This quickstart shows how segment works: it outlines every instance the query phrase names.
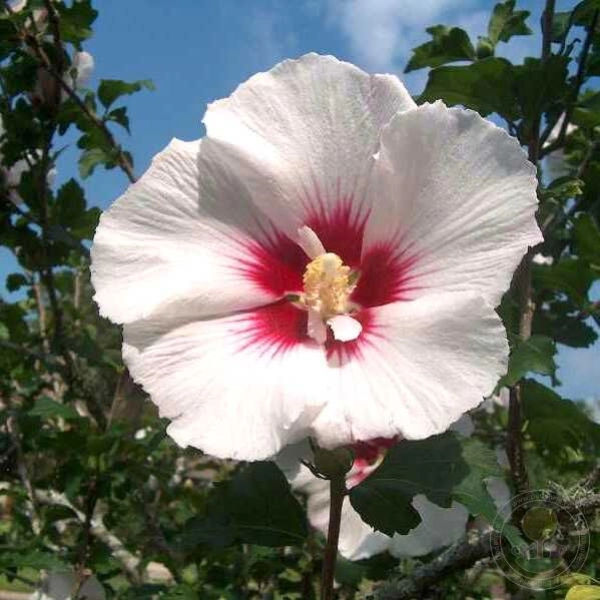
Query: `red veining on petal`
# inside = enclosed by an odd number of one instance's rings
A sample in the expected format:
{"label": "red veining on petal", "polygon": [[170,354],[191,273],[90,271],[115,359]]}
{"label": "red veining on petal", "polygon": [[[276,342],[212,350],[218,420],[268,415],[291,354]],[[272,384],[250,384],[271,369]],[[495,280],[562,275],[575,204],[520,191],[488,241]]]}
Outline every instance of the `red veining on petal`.
{"label": "red veining on petal", "polygon": [[282,300],[273,304],[251,311],[239,314],[237,322],[243,325],[241,331],[236,330],[235,335],[239,337],[241,351],[251,348],[252,350],[273,355],[280,354],[301,343],[307,343],[311,341],[307,334],[307,313],[286,301]]}
{"label": "red veining on petal", "polygon": [[341,199],[329,213],[322,208],[316,209],[309,213],[306,224],[317,234],[327,252],[335,253],[342,259],[345,264],[353,268],[358,268],[360,261],[364,231],[368,214],[361,214],[360,210],[355,210],[352,198]]}
{"label": "red veining on petal", "polygon": [[[232,334],[238,338],[240,351],[251,349],[260,353],[268,353],[273,356],[283,353],[300,344],[316,344],[307,334],[307,312],[297,307],[285,300],[281,300],[272,304],[250,311],[240,313],[236,320],[236,326]],[[365,311],[354,315],[362,324],[363,330],[359,338],[350,342],[341,342],[334,339],[331,331],[328,327],[328,338],[325,344],[326,354],[332,365],[341,363],[352,357],[360,357],[361,351],[364,347],[373,343],[379,335],[374,320],[370,311]]]}
{"label": "red veining on petal", "polygon": [[281,233],[277,233],[262,242],[257,240],[246,244],[247,257],[239,261],[239,267],[244,277],[250,280],[261,289],[271,293],[279,298],[290,292],[300,292],[302,288],[302,277],[309,259],[297,244]]}
{"label": "red veining on petal", "polygon": [[381,306],[393,302],[407,299],[407,293],[415,289],[414,280],[411,272],[416,260],[415,257],[403,255],[393,243],[389,242],[379,244],[370,248],[362,258],[360,265],[360,277],[355,291],[352,296],[352,300],[361,306],[366,307]]}
{"label": "red veining on petal", "polygon": [[[282,297],[285,293],[302,291],[302,279],[306,266],[310,260],[296,242],[279,232],[265,235],[263,239],[245,243],[247,257],[239,261],[239,267],[244,277],[250,280],[261,289],[271,293],[277,297]],[[306,223],[317,235],[328,252],[338,254],[346,264],[354,268],[359,267],[366,216],[360,216],[353,208],[352,199],[341,200],[331,211],[327,212],[322,208],[313,209],[306,218]]]}
{"label": "red veining on petal", "polygon": [[[329,329],[325,349],[332,365],[339,364],[353,358],[359,358],[364,347],[375,343],[380,336],[369,309],[396,301],[409,299],[410,291],[417,289],[412,272],[417,259],[402,249],[402,242],[400,238],[374,245],[363,254],[363,236],[368,213],[355,205],[351,197],[340,200],[333,208],[327,209],[322,201],[314,202],[304,223],[314,231],[327,251],[337,254],[345,264],[361,273],[351,299],[359,309],[351,315],[362,323],[363,331],[356,340],[349,342],[337,342]],[[282,352],[300,343],[313,343],[306,333],[307,314],[283,299],[287,293],[302,293],[304,272],[310,260],[296,242],[270,226],[263,228],[263,238],[245,242],[246,257],[238,261],[238,267],[244,277],[279,301],[270,307],[250,312],[241,318],[248,324],[244,334],[244,347],[255,344],[266,351]]]}

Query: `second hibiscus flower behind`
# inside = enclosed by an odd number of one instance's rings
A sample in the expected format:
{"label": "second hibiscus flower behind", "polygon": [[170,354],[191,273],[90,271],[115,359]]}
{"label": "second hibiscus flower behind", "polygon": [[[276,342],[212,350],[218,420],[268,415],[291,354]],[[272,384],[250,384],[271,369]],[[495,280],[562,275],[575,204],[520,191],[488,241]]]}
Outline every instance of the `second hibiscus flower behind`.
{"label": "second hibiscus flower behind", "polygon": [[367,74],[334,58],[311,54],[252,77],[228,98],[209,105],[205,118],[207,136],[198,142],[172,141],[143,176],[103,215],[94,240],[92,277],[101,314],[124,325],[124,358],[132,374],[172,423],[168,432],[180,445],[191,445],[217,456],[251,460],[269,457],[288,444],[312,435],[321,446],[331,447],[381,437],[423,438],[443,431],[463,413],[480,403],[505,371],[508,352],[506,334],[494,310],[524,252],[542,239],[533,216],[537,207],[535,170],[514,139],[473,112],[434,104],[417,107],[396,76]]}

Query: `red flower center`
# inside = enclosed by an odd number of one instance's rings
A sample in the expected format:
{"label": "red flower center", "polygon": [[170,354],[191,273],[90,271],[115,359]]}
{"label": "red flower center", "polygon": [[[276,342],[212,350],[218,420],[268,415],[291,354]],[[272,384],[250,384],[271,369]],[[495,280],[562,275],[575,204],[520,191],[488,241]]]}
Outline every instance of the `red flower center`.
{"label": "red flower center", "polygon": [[[351,355],[357,352],[363,343],[368,343],[369,326],[372,322],[369,309],[393,302],[407,299],[407,294],[414,288],[411,273],[415,259],[402,252],[394,241],[373,245],[363,252],[363,238],[367,218],[356,213],[350,201],[341,201],[333,211],[309,215],[306,223],[316,234],[326,250],[339,256],[343,263],[360,274],[350,300],[360,308],[352,316],[362,324],[363,334],[356,340],[349,342],[340,342],[334,339],[330,332],[325,346],[329,354]],[[240,265],[243,275],[260,288],[282,298],[287,294],[301,293],[303,289],[303,276],[310,259],[296,242],[281,234],[275,234],[265,242],[256,241],[249,246],[247,258]],[[307,313],[283,300],[254,312],[249,320],[250,343],[260,342],[278,350],[283,350],[295,344],[310,341],[307,332]]]}

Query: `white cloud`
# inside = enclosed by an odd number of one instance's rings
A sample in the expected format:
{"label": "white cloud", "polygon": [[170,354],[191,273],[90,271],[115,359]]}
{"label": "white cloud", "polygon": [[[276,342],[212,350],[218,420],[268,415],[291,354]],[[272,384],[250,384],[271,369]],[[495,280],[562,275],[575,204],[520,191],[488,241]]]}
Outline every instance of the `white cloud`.
{"label": "white cloud", "polygon": [[254,53],[259,61],[269,67],[295,53],[297,42],[289,17],[285,11],[279,10],[274,6],[266,8],[255,6],[252,10],[248,23],[251,45],[249,51]]}
{"label": "white cloud", "polygon": [[244,5],[244,10],[240,10],[240,4],[235,0],[221,0],[217,5],[224,18],[232,22],[232,28],[240,32],[245,48],[243,62],[249,73],[261,70],[268,70],[277,63],[284,59],[297,54],[298,42],[295,32],[292,18],[285,6],[275,0],[270,0]]}
{"label": "white cloud", "polygon": [[[493,3],[488,4],[475,0],[327,0],[325,16],[329,27],[338,29],[348,41],[352,60],[369,71],[399,72],[403,70],[409,59],[413,48],[429,40],[425,28],[438,24],[461,27],[468,32],[474,45],[478,42],[477,37],[487,35],[487,26]],[[539,34],[515,38],[509,44],[499,43],[497,54],[519,63],[525,55],[538,55],[540,45]],[[418,93],[423,89],[428,73],[422,69],[402,77],[411,92]],[[530,25],[535,29],[537,10],[534,5],[534,13],[530,19]],[[307,4],[315,0],[305,0]]]}
{"label": "white cloud", "polygon": [[467,17],[470,9],[476,4],[476,0],[409,0],[404,2],[396,0],[328,0],[328,19],[330,24],[338,27],[347,38],[357,61],[369,70],[392,71],[404,66],[412,48],[427,39],[425,28],[450,19],[456,21],[456,13],[462,13]]}

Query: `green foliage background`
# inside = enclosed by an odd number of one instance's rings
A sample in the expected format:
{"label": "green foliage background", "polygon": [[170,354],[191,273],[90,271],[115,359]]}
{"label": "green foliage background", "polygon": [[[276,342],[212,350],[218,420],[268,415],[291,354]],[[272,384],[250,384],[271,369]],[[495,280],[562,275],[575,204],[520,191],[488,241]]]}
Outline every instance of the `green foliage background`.
{"label": "green foliage background", "polygon": [[[308,528],[302,499],[294,498],[283,475],[273,463],[236,464],[178,448],[165,435],[165,424],[128,376],[121,362],[119,329],[98,317],[89,280],[89,247],[100,213],[88,205],[81,184],[73,178],[55,191],[47,179],[64,145],[64,136],[76,132],[81,179],[98,169],[120,169],[134,182],[133,158],[117,141],[130,132],[125,96],[153,88],[151,81],[101,80],[97,90],[75,90],[67,81],[74,55],[92,34],[97,11],[90,1],[30,0],[21,12],[0,8],[0,113],[6,131],[0,140],[0,244],[14,254],[20,268],[6,278],[6,290],[19,291],[18,300],[0,300],[0,589],[34,589],[41,570],[73,570],[81,583],[93,572],[113,598],[312,598],[318,585],[323,539]],[[600,276],[600,97],[595,78],[600,76],[600,0],[585,0],[568,12],[555,12],[551,1],[547,2],[540,54],[516,65],[494,55],[498,45],[531,32],[527,13],[508,0],[493,7],[487,36],[472,41],[464,30],[437,25],[427,30],[432,40],[415,49],[406,71],[431,67],[420,102],[439,100],[499,118],[539,167],[539,219],[546,241],[527,256],[500,308],[512,347],[509,371],[498,386],[512,386],[511,408],[476,413],[476,437],[463,443],[450,434],[395,446],[377,472],[351,492],[351,502],[367,522],[386,533],[405,532],[419,522],[410,503],[415,494],[424,493],[443,507],[458,499],[475,515],[492,523],[496,511],[483,482],[492,475],[504,477],[516,493],[525,486],[551,488],[567,501],[587,505],[593,540],[584,573],[537,597],[564,597],[569,586],[599,577],[600,539],[596,530],[600,449],[600,426],[590,418],[590,409],[529,378],[534,373],[555,377],[556,342],[577,348],[589,347],[598,337],[592,323],[600,324],[600,306],[588,293]],[[356,563],[340,560],[337,573],[340,598],[383,596],[379,582],[389,580],[390,597],[400,597],[394,582],[408,581],[436,556],[400,561],[384,555]],[[421,597],[489,598],[492,588],[521,593],[489,561],[480,568],[460,564],[429,583]],[[16,190],[9,187],[8,171],[22,159],[29,164]],[[441,456],[453,463],[450,471],[424,469],[419,465]],[[498,467],[494,450],[508,446],[511,470]],[[536,253],[553,259],[550,265],[532,261]],[[511,543],[518,543],[519,531],[513,530]],[[549,169],[548,157],[561,169]]]}

